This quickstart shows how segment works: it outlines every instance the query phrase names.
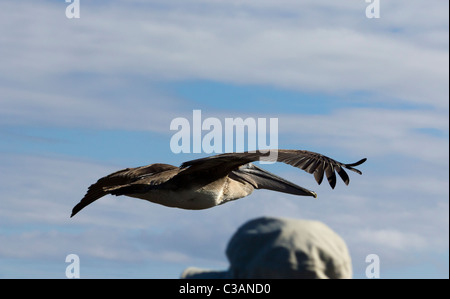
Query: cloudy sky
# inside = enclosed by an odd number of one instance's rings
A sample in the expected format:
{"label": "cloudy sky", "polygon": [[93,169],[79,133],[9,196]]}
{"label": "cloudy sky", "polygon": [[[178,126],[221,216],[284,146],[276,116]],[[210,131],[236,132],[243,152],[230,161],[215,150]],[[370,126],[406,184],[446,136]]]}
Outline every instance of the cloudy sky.
{"label": "cloudy sky", "polygon": [[[448,1],[436,0],[380,1],[380,18],[366,18],[366,1],[258,0],[143,0],[80,1],[80,18],[67,19],[65,1],[2,0],[0,7],[0,278],[65,278],[66,255],[79,255],[81,278],[177,278],[187,266],[227,269],[225,247],[233,232],[246,221],[263,215],[321,220],[346,239],[352,257],[354,277],[365,279],[366,255],[378,254],[381,278],[449,278],[449,29]],[[192,211],[169,208],[126,197],[104,197],[70,219],[71,208],[83,197],[89,185],[99,178],[116,170],[158,162],[176,164],[208,154],[172,153],[170,146],[172,120],[181,116],[191,121],[195,109],[201,110],[203,118],[278,118],[278,148],[304,149],[323,153],[345,163],[367,157],[362,176],[352,173],[349,187],[339,181],[334,191],[325,184],[318,186],[311,175],[286,165],[269,165],[264,167],[318,193],[318,200],[261,190],[246,198],[208,210]]]}

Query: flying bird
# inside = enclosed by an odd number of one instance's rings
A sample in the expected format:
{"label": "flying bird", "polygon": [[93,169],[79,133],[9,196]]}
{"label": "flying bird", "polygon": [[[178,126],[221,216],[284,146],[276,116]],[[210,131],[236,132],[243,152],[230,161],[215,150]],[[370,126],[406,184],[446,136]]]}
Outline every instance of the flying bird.
{"label": "flying bird", "polygon": [[[321,154],[304,150],[272,150],[271,152],[261,151],[234,153],[226,153],[185,162],[179,167],[167,164],[158,163],[140,167],[123,169],[101,178],[89,187],[85,196],[72,210],[71,218],[85,207],[100,198],[108,194],[119,196],[124,195],[145,200],[166,206],[193,210],[206,209],[250,195],[254,189],[266,189],[295,195],[317,197],[316,193],[273,174],[251,163],[265,158],[271,159],[288,164],[301,169],[313,175],[319,185],[322,181],[325,174],[332,189],[336,186],[336,171],[347,186],[350,180],[344,168],[362,175],[362,172],[353,168],[365,162],[366,158],[350,164],[344,164]],[[271,154],[275,151],[275,155]]]}

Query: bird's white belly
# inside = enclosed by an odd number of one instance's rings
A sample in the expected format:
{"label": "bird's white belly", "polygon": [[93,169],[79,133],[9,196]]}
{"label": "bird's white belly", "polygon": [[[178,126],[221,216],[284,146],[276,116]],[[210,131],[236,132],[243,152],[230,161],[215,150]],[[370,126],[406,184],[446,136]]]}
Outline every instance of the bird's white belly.
{"label": "bird's white belly", "polygon": [[132,194],[127,196],[143,199],[169,207],[175,207],[185,209],[190,209],[195,210],[211,208],[220,204],[224,195],[221,189],[219,192],[217,190],[213,191],[205,188],[200,188],[195,190],[189,189],[176,191],[170,190],[155,190],[142,194]]}

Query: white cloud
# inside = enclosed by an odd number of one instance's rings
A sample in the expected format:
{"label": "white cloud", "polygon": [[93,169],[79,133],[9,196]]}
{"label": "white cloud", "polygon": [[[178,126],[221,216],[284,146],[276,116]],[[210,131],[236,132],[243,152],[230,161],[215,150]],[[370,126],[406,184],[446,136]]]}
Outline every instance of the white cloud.
{"label": "white cloud", "polygon": [[[34,88],[25,91],[9,88],[0,87],[0,91],[4,97],[0,105],[2,107],[0,125],[31,125],[107,129],[117,129],[160,132],[167,132],[172,118],[177,116],[178,105],[182,106],[179,100],[173,98],[149,89],[146,97],[140,98],[132,95],[121,97],[113,96],[109,97],[102,95],[98,97],[74,94],[69,94],[63,90],[41,91]],[[109,88],[106,83],[103,87],[107,90]],[[66,81],[61,84],[71,84]],[[86,91],[89,87],[83,86]]]}
{"label": "white cloud", "polygon": [[[63,7],[47,4],[29,6],[24,3],[14,5],[7,1],[2,8],[4,26],[11,28],[2,38],[9,45],[2,50],[2,57],[9,57],[1,63],[0,73],[8,74],[9,80],[35,80],[43,76],[48,78],[74,72],[84,72],[104,74],[139,74],[151,79],[181,80],[198,79],[218,80],[242,84],[266,84],[299,90],[307,90],[334,93],[347,93],[355,90],[371,92],[384,97],[441,108],[447,108],[448,83],[448,51],[444,48],[415,43],[378,29],[363,16],[363,9],[357,16],[353,15],[364,5],[337,4],[319,5],[308,2],[297,4],[287,0],[288,5],[283,9],[271,2],[262,3],[251,2],[247,5],[227,4],[220,2],[207,6],[211,14],[196,9],[178,10],[176,4],[167,9],[144,5],[142,10],[119,2],[110,6],[98,6],[83,4],[83,16],[78,20],[66,20],[63,14]],[[436,28],[444,28],[446,15],[434,7],[431,13],[419,3],[410,1],[403,6],[386,5],[395,11],[405,12],[414,11],[408,18],[383,18],[378,21],[386,31],[384,23],[395,22],[400,29],[407,29],[419,11],[432,25],[422,24],[424,32],[435,32]],[[354,20],[336,25],[333,16],[333,8],[342,12],[348,10],[347,19]],[[27,16],[33,20],[33,26],[20,26]],[[308,15],[323,15],[320,24]],[[21,8],[20,14],[9,14],[16,5]],[[226,8],[232,14],[222,13],[215,6]],[[296,17],[286,18],[286,12],[293,12]]]}
{"label": "white cloud", "polygon": [[339,109],[328,115],[304,115],[300,116],[288,115],[281,117],[279,122],[280,132],[287,134],[306,136],[309,144],[328,144],[334,147],[341,147],[352,153],[363,153],[368,156],[376,157],[399,154],[403,156],[422,160],[445,167],[448,163],[448,138],[421,133],[419,129],[434,129],[444,136],[448,136],[448,115],[442,112],[421,110],[398,110],[366,108],[349,108],[347,109]]}
{"label": "white cloud", "polygon": [[364,241],[384,248],[400,250],[405,251],[411,250],[424,249],[428,245],[424,237],[415,233],[402,232],[394,229],[383,229],[381,230],[364,230],[359,232],[359,237]]}

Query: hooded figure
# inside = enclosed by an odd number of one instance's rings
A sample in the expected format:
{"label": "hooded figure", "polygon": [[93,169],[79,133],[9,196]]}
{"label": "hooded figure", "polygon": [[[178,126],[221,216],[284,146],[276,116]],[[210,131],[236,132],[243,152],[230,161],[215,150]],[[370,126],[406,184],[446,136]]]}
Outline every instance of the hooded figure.
{"label": "hooded figure", "polygon": [[247,222],[239,228],[229,241],[226,252],[230,265],[228,271],[218,271],[204,270],[192,267],[186,268],[180,278],[197,278],[202,279],[206,278],[247,279],[327,279],[352,278],[352,270],[351,259],[346,245],[343,239],[322,222],[317,221],[281,218],[261,217]]}

